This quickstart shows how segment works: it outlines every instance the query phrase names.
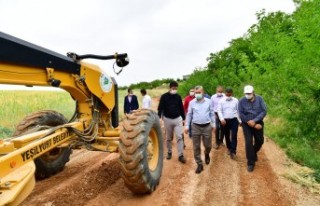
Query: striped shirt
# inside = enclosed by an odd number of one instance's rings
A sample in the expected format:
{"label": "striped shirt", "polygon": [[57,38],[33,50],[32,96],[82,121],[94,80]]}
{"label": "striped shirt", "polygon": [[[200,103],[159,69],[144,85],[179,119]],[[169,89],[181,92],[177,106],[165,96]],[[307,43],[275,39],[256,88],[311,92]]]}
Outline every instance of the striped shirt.
{"label": "striped shirt", "polygon": [[249,122],[247,121],[252,120],[255,122],[259,122],[263,120],[267,113],[267,108],[265,103],[262,97],[257,95],[255,95],[254,98],[256,98],[252,102],[244,97],[240,99],[238,106],[239,114],[240,118],[242,121],[243,122]]}

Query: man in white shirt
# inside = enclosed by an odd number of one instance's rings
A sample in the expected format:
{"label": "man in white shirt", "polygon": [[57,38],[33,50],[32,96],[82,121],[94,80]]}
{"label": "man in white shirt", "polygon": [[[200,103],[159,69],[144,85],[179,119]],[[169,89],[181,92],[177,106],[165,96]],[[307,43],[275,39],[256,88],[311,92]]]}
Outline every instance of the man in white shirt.
{"label": "man in white shirt", "polygon": [[228,87],[225,91],[226,93],[224,98],[220,101],[219,102],[217,110],[218,112],[219,120],[221,121],[222,129],[225,135],[227,148],[229,149],[228,153],[232,159],[235,159],[236,154],[237,142],[237,135],[239,123],[241,123],[241,121],[238,114],[238,99],[234,97],[232,97],[233,93],[232,89]]}
{"label": "man in white shirt", "polygon": [[224,134],[222,128],[220,120],[219,120],[217,108],[218,108],[219,101],[225,97],[224,92],[223,94],[224,88],[221,86],[217,86],[216,90],[216,94],[212,95],[211,100],[211,107],[215,114],[215,121],[216,127],[214,131],[215,131],[215,141],[216,143],[214,147],[216,149],[218,149],[221,144],[222,146],[223,142]]}
{"label": "man in white shirt", "polygon": [[143,96],[142,104],[142,108],[151,109],[151,98],[148,94],[147,96],[147,93],[145,89],[141,89],[140,91],[142,96]]}

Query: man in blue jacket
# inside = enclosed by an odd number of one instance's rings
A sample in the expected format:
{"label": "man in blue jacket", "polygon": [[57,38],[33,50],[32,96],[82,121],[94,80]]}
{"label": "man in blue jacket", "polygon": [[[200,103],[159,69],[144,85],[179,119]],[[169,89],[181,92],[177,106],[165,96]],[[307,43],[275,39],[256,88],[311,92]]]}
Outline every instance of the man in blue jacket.
{"label": "man in blue jacket", "polygon": [[245,97],[239,100],[238,109],[240,118],[242,122],[242,125],[245,138],[245,145],[247,161],[247,168],[248,172],[252,172],[255,166],[255,162],[259,159],[257,157],[257,153],[261,148],[264,141],[263,131],[264,129],[264,124],[263,120],[267,113],[266,105],[262,97],[254,93],[254,88],[250,85],[244,86],[244,91]]}
{"label": "man in blue jacket", "polygon": [[133,92],[131,88],[129,88],[128,90],[128,94],[129,95],[125,96],[124,101],[124,113],[126,114],[130,114],[132,110],[137,110],[139,107],[137,96],[133,94]]}

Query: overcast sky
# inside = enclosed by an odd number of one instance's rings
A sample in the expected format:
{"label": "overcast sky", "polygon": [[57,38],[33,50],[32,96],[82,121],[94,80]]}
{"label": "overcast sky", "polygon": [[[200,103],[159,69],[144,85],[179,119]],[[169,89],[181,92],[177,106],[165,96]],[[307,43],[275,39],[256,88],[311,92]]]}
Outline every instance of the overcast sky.
{"label": "overcast sky", "polygon": [[251,25],[257,22],[255,14],[265,8],[267,12],[277,11],[292,12],[295,8],[293,0],[112,0],[0,0],[0,27],[1,31],[62,54],[65,54],[70,51],[80,54],[85,54],[89,53],[103,55],[109,55],[115,52],[122,53],[128,53],[131,62],[118,77],[113,73],[111,61],[93,61],[105,71],[116,78],[119,85],[123,86],[144,81],[166,78],[180,78],[184,75],[192,73],[195,67],[206,67],[206,58],[210,53],[214,53],[224,49],[232,39],[240,37],[246,32]]}

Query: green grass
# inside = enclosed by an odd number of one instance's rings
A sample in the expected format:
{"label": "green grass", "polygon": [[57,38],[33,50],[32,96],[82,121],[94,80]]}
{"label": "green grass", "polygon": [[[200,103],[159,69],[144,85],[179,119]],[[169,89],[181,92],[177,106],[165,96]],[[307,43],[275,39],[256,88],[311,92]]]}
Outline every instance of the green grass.
{"label": "green grass", "polygon": [[[61,91],[14,91],[0,91],[0,138],[10,137],[13,133],[17,124],[25,117],[30,113],[45,109],[49,109],[57,111],[63,114],[67,119],[71,118],[75,110],[75,102],[67,92]],[[120,121],[124,116],[123,110],[124,96],[127,95],[127,90],[119,90],[119,107]],[[147,90],[148,94],[152,97],[159,97],[163,93],[167,91],[167,88],[161,88],[153,90]],[[137,95],[140,106],[142,103],[142,97],[139,90],[133,90],[134,94]]]}
{"label": "green grass", "polygon": [[279,146],[283,148],[288,156],[294,161],[301,165],[309,167],[314,170],[314,178],[320,183],[320,160],[319,153],[320,155],[319,143],[314,143],[304,137],[298,137],[290,130],[294,129],[290,124],[290,122],[283,120],[285,119],[272,117],[271,118],[270,114],[266,120],[266,135],[270,137],[276,141]]}
{"label": "green grass", "polygon": [[75,108],[75,102],[67,92],[59,91],[14,91],[0,91],[0,138],[8,137],[11,136],[14,131],[16,126],[24,117],[33,112],[45,109],[55,110],[63,114],[68,120],[73,115]]}

